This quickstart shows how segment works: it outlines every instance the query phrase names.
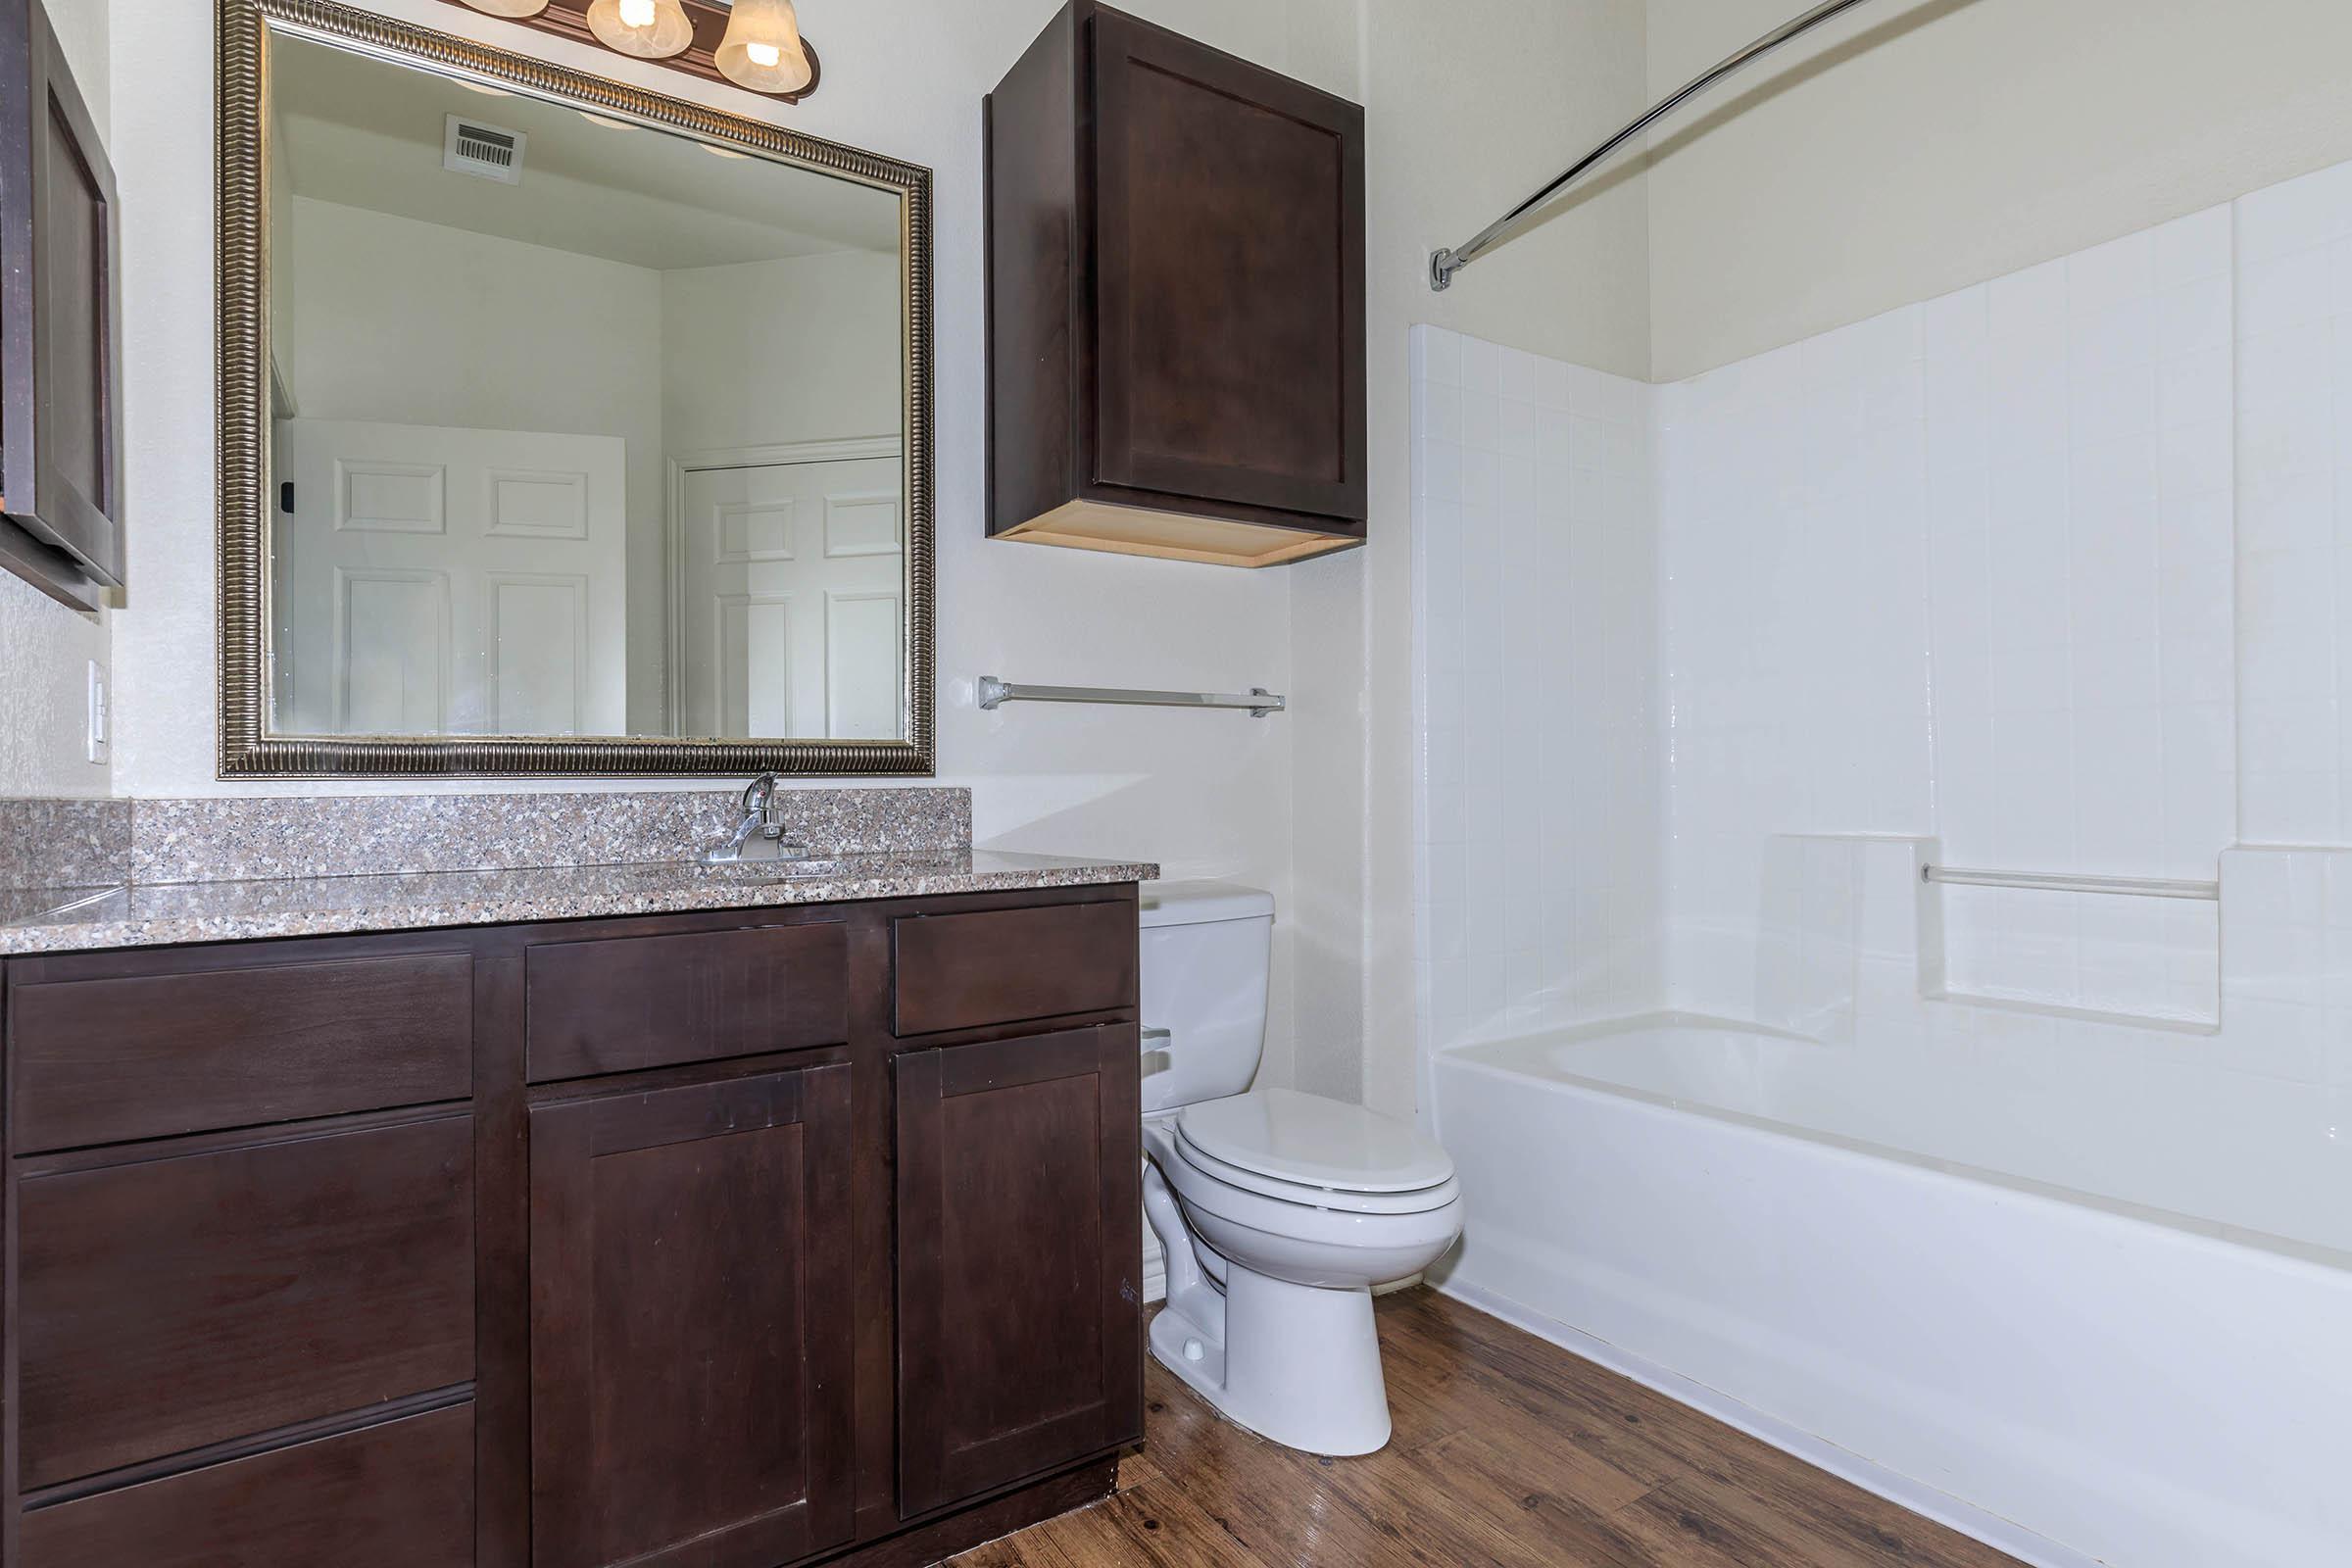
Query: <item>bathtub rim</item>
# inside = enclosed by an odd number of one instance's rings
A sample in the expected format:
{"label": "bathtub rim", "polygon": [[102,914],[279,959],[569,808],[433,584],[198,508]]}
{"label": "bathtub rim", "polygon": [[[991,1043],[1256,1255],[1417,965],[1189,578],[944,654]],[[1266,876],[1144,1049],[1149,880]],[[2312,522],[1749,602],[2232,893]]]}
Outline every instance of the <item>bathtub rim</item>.
{"label": "bathtub rim", "polygon": [[[1994,1187],[2026,1198],[2096,1210],[2131,1222],[2152,1225],[2209,1243],[2263,1252],[2288,1264],[2352,1274],[2352,1250],[2003,1171],[1576,1073],[1535,1072],[1483,1058],[1475,1054],[1518,1046],[1569,1044],[1654,1029],[1692,1028],[1831,1048],[1817,1038],[1767,1025],[1694,1012],[1661,1010],[1571,1023],[1513,1034],[1494,1034],[1454,1043],[1430,1053],[1433,1073],[1448,1066],[1490,1077],[1628,1101],[1956,1179]],[[1445,1096],[1434,1095],[1434,1112],[1441,1143],[1446,1135]]]}

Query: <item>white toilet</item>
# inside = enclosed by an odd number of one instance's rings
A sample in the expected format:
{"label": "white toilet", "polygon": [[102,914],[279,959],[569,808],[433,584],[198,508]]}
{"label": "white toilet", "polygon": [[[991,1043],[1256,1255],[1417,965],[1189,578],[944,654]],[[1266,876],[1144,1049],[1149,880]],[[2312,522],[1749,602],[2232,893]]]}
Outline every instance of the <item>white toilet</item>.
{"label": "white toilet", "polygon": [[1322,1455],[1367,1454],[1385,1446],[1392,1429],[1371,1305],[1371,1288],[1409,1277],[1435,1261],[1461,1233],[1463,1208],[1450,1158],[1410,1124],[1344,1102],[1277,1088],[1246,1094],[1262,1057],[1274,906],[1270,894],[1227,883],[1148,883],[1141,907],[1146,1214],[1166,1254],[1167,1303],[1150,1327],[1152,1353],[1230,1419],[1276,1442]]}

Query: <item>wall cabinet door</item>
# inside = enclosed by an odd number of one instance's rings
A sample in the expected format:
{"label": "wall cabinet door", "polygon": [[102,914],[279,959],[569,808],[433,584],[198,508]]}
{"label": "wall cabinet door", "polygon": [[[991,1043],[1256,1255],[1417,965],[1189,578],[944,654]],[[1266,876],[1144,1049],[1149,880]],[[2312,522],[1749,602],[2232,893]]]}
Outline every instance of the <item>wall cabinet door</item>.
{"label": "wall cabinet door", "polygon": [[1097,277],[1098,482],[1350,521],[1366,516],[1362,228],[1363,122],[1360,108],[1135,19],[1103,9],[1093,21]]}
{"label": "wall cabinet door", "polygon": [[902,1509],[913,1516],[1140,1438],[1142,1427],[1139,1041],[1134,1025],[1112,1025],[904,1054],[896,1061],[899,1228],[899,1376]]}
{"label": "wall cabinet door", "polygon": [[530,1112],[533,1562],[536,1568],[768,1568],[847,1541],[852,1521],[851,1067],[831,1065],[541,1106]]}
{"label": "wall cabinet door", "polygon": [[120,465],[118,215],[114,177],[106,152],[38,0],[15,0],[0,9],[0,254],[8,263],[0,271],[0,564],[64,603],[91,608],[123,579]]}
{"label": "wall cabinet door", "polygon": [[990,399],[989,533],[1042,543],[1246,566],[1273,565],[1363,543],[1368,514],[1364,300],[1365,141],[1361,107],[1090,0],[1071,0],[987,99]]}

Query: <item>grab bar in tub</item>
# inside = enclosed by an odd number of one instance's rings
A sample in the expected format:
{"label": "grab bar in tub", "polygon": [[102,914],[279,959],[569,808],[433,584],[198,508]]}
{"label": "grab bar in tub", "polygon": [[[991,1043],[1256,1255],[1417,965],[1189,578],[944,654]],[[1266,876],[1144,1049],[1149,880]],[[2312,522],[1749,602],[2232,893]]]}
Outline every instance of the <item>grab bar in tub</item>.
{"label": "grab bar in tub", "polygon": [[1966,868],[1929,864],[1922,867],[1922,881],[1932,883],[2045,891],[2132,896],[2213,902],[2219,899],[2218,881],[2058,874]]}

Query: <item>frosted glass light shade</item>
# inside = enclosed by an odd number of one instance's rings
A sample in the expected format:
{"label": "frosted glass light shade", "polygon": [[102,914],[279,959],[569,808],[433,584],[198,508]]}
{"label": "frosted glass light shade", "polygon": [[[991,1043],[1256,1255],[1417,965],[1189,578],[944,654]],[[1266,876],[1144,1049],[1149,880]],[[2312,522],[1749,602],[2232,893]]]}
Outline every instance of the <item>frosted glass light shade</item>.
{"label": "frosted glass light shade", "polygon": [[587,26],[599,41],[620,53],[642,59],[663,59],[683,52],[693,43],[694,26],[678,0],[593,0],[586,14]]}
{"label": "frosted glass light shade", "polygon": [[550,0],[464,0],[469,7],[485,14],[508,19],[527,19],[545,10]]}
{"label": "frosted glass light shade", "polygon": [[734,0],[727,30],[713,57],[716,68],[727,79],[749,90],[768,94],[789,94],[808,85],[813,73],[800,36],[794,0]]}

